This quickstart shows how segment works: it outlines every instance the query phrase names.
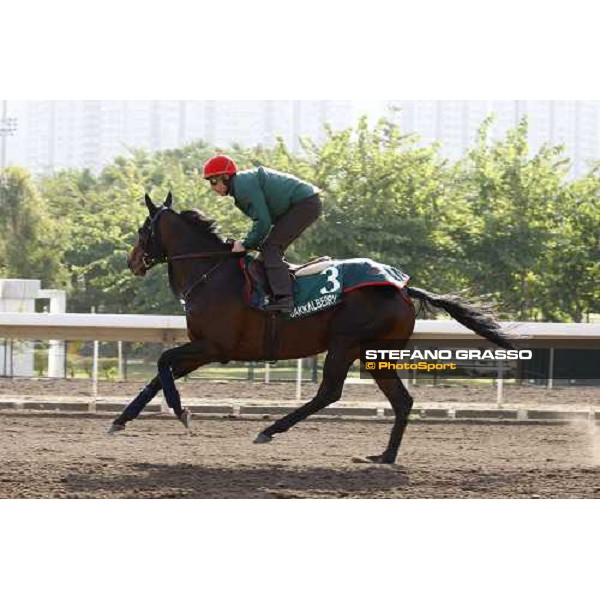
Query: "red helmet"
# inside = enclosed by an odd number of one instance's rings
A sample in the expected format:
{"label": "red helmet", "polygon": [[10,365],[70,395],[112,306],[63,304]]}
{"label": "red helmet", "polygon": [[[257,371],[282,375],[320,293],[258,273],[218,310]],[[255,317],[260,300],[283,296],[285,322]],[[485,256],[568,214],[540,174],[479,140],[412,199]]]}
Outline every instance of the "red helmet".
{"label": "red helmet", "polygon": [[221,175],[236,175],[237,169],[235,162],[231,158],[226,155],[216,155],[209,159],[203,166],[203,176],[205,179],[211,177]]}

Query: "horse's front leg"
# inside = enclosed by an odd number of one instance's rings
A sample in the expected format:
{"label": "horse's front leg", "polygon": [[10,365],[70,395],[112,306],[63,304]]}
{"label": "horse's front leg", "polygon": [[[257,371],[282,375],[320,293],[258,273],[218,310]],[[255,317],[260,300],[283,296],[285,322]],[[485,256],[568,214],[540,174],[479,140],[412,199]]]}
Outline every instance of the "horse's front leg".
{"label": "horse's front leg", "polygon": [[175,385],[175,380],[188,374],[205,364],[216,360],[216,353],[203,341],[195,341],[163,352],[158,361],[158,375],[146,386],[142,389],[136,397],[113,422],[107,433],[121,432],[125,427],[126,423],[136,418],[147,404],[152,400],[159,391],[163,389],[167,404],[183,424],[188,428],[191,420],[191,414],[181,406],[180,394]]}
{"label": "horse's front leg", "polygon": [[126,407],[118,417],[112,423],[108,430],[108,434],[113,434],[123,430],[127,422],[134,420],[140,414],[143,409],[154,397],[161,388],[161,384],[157,376],[150,381]]}
{"label": "horse's front leg", "polygon": [[182,408],[180,394],[175,384],[174,369],[177,365],[181,355],[180,349],[184,347],[178,347],[163,352],[159,359],[157,364],[158,372],[158,376],[164,395],[168,407],[172,409],[175,415],[184,425],[187,429],[189,426],[189,413]]}

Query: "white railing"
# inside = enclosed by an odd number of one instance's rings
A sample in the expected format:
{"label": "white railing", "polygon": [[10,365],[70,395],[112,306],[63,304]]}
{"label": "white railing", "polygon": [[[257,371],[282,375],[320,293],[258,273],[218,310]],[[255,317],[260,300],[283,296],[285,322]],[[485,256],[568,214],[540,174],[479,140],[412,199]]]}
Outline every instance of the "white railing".
{"label": "white railing", "polygon": [[[55,314],[43,313],[22,313],[0,312],[0,338],[27,339],[42,339],[119,341],[140,341],[174,343],[188,341],[185,316],[172,316],[70,313]],[[534,340],[600,340],[600,324],[567,323],[511,322],[501,322],[502,326],[512,333]],[[454,320],[417,320],[412,339],[418,340],[429,339],[433,340],[448,339],[460,340],[475,339],[480,337]]]}

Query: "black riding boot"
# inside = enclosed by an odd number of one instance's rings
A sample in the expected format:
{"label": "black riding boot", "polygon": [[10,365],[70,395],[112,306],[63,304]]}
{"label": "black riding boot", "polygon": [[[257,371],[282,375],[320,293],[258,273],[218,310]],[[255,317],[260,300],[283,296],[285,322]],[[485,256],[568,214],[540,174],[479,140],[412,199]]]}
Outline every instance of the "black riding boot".
{"label": "black riding boot", "polygon": [[262,252],[263,256],[265,271],[272,294],[270,302],[264,307],[269,311],[277,311],[288,313],[292,311],[294,307],[293,294],[293,286],[289,270],[283,259],[281,248],[265,247]]}

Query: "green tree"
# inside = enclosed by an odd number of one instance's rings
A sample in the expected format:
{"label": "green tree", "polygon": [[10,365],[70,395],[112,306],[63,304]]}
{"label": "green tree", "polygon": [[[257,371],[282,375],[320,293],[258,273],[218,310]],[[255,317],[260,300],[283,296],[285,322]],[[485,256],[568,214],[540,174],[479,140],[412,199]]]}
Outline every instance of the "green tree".
{"label": "green tree", "polygon": [[[146,191],[159,203],[172,191],[176,210],[197,208],[218,222],[224,235],[241,238],[251,225],[230,199],[216,196],[202,178],[201,164],[218,149],[232,156],[241,169],[263,165],[294,174],[322,188],[325,216],[292,245],[287,257],[298,262],[327,253],[337,258],[368,257],[401,267],[411,275],[413,284],[444,292],[470,288],[473,295],[494,301],[504,317],[522,319],[581,320],[590,312],[598,312],[600,179],[598,167],[579,180],[567,181],[569,164],[560,146],[545,146],[533,155],[528,148],[526,119],[497,143],[490,140],[491,117],[483,122],[475,145],[455,164],[441,158],[439,145],[426,145],[384,119],[371,126],[365,117],[353,127],[338,132],[327,127],[324,143],[302,139],[302,153],[292,153],[281,139],[272,147],[234,147],[215,149],[201,140],[177,149],[154,153],[132,149],[128,156],[118,157],[97,176],[87,170],[62,172],[41,181],[41,196],[31,178],[22,171],[8,183],[4,174],[1,200],[8,209],[0,211],[0,251],[4,243],[0,273],[30,273],[18,262],[41,266],[44,251],[38,256],[14,250],[25,246],[15,239],[48,239],[53,249],[48,258],[59,263],[53,282],[69,276],[69,310],[88,311],[93,306],[104,312],[174,313],[180,309],[168,286],[166,268],[156,267],[144,278],[134,278],[126,266],[125,257],[137,240],[137,230],[148,214],[142,198]],[[15,227],[15,214],[31,225]],[[19,196],[14,189],[29,190]]]}
{"label": "green tree", "polygon": [[445,163],[439,156],[438,146],[419,146],[417,136],[403,134],[396,126],[382,119],[371,129],[366,118],[362,118],[356,127],[336,132],[329,129],[326,140],[321,147],[308,143],[304,145],[313,167],[306,172],[324,191],[324,219],[310,230],[298,246],[299,254],[330,254],[338,258],[355,257],[368,257],[402,267],[423,285],[432,282],[443,250],[440,246],[437,231],[440,220],[447,209],[445,186],[448,175]]}
{"label": "green tree", "polygon": [[40,279],[45,287],[64,287],[66,282],[66,271],[62,265],[64,229],[63,223],[55,221],[50,217],[47,204],[40,194],[30,175],[23,169],[12,167],[0,171],[0,276],[11,278],[26,278]]}
{"label": "green tree", "polygon": [[479,132],[478,142],[457,165],[458,190],[462,190],[464,201],[457,201],[458,218],[454,220],[452,233],[456,249],[460,249],[466,277],[477,295],[490,297],[502,307],[505,315],[523,319],[537,318],[549,314],[550,258],[549,252],[559,232],[562,208],[568,193],[566,184],[569,162],[563,155],[563,147],[545,145],[531,157],[527,141],[528,125],[524,118],[515,129],[507,132],[505,139],[491,144],[489,134],[492,118],[487,118]]}
{"label": "green tree", "polygon": [[544,312],[544,320],[570,320],[581,323],[590,313],[600,313],[600,221],[600,167],[596,167],[582,178],[569,183],[567,193],[561,206],[560,218],[548,250],[547,305]]}

